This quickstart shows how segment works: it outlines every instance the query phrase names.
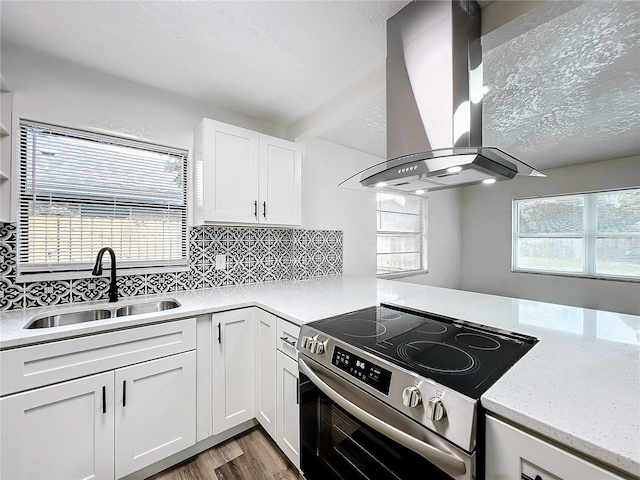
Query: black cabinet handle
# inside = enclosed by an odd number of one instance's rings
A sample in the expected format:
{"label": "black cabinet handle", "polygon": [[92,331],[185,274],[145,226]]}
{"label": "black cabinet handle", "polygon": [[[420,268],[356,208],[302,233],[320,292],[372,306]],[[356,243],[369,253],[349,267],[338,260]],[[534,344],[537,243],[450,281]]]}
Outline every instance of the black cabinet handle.
{"label": "black cabinet handle", "polygon": [[266,220],[266,202],[267,201],[263,202],[263,216]]}
{"label": "black cabinet handle", "polygon": [[300,385],[299,378],[296,378],[296,404],[299,405],[300,401]]}
{"label": "black cabinet handle", "polygon": [[291,340],[289,340],[289,338],[285,336],[281,337],[280,336],[280,341],[281,340],[292,347],[294,347],[296,346],[296,342]]}
{"label": "black cabinet handle", "polygon": [[221,323],[218,323],[218,341],[220,345],[222,343],[221,332]]}
{"label": "black cabinet handle", "polygon": [[126,405],[126,381],[127,380],[123,381],[123,407],[127,406]]}
{"label": "black cabinet handle", "polygon": [[103,414],[106,414],[106,386],[102,386],[102,406]]}
{"label": "black cabinet handle", "polygon": [[254,201],[254,215],[256,219],[258,218],[257,205],[257,201],[258,200]]}

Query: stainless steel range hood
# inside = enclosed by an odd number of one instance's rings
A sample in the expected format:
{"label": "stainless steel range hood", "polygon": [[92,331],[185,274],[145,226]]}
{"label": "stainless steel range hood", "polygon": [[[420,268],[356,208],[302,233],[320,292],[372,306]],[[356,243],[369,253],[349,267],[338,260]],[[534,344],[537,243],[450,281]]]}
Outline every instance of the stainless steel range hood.
{"label": "stainless steel range hood", "polygon": [[482,51],[480,41],[480,8],[475,1],[454,0],[450,1],[414,1],[387,21],[387,161],[371,167],[343,182],[341,186],[356,188],[373,188],[418,195],[431,191],[480,183],[490,183],[513,178],[517,175],[545,176],[538,171],[497,148],[482,147]]}

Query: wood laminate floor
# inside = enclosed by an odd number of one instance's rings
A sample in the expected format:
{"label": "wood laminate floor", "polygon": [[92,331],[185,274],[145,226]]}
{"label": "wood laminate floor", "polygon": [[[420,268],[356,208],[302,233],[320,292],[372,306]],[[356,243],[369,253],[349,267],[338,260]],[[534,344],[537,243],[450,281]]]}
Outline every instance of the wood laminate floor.
{"label": "wood laminate floor", "polygon": [[300,478],[297,470],[288,460],[262,428],[255,427],[227,441],[152,477],[148,480],[296,480]]}

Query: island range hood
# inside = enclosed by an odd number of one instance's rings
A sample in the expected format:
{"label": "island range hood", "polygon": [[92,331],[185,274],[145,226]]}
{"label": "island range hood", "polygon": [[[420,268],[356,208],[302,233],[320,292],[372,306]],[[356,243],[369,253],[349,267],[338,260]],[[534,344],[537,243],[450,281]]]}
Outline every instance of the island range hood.
{"label": "island range hood", "polygon": [[429,191],[511,179],[518,175],[545,176],[540,172],[496,147],[482,147],[482,110],[483,88],[480,8],[475,1],[454,0],[450,1],[414,1],[387,21],[387,56],[386,71],[387,93],[387,160],[371,167],[349,178],[341,186],[360,189],[388,190],[412,195],[421,195]]}

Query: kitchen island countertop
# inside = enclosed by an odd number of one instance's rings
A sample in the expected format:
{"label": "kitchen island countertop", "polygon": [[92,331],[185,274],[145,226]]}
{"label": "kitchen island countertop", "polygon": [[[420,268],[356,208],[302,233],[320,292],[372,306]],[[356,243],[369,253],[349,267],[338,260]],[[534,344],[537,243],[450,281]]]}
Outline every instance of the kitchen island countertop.
{"label": "kitchen island countertop", "polygon": [[541,340],[482,396],[482,404],[488,411],[585,455],[634,476],[640,476],[640,317],[636,316],[400,282],[344,275],[318,278],[302,281],[284,281],[121,299],[120,304],[162,298],[175,298],[182,306],[163,312],[102,320],[46,329],[23,329],[35,315],[51,314],[106,304],[106,301],[0,312],[0,350],[50,341],[243,307],[256,306],[298,324],[345,313],[385,302],[533,336]]}

